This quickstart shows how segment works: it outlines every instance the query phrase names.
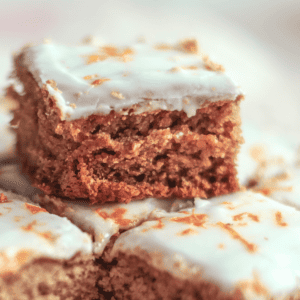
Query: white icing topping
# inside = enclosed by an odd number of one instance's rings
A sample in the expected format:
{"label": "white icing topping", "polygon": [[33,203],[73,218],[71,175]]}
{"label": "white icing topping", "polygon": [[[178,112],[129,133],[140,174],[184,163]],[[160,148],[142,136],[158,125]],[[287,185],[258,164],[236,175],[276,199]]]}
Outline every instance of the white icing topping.
{"label": "white icing topping", "polygon": [[[80,228],[92,235],[94,241],[93,245],[94,253],[100,255],[113,235],[119,233],[120,230],[125,230],[137,226],[150,217],[154,213],[158,214],[158,211],[177,211],[180,209],[193,206],[193,202],[188,200],[158,200],[153,198],[149,198],[144,200],[134,201],[127,204],[117,203],[98,204],[91,206],[90,203],[84,200],[64,201],[61,202],[68,205],[64,215]],[[11,189],[23,195],[33,197],[39,191],[32,187],[26,178],[20,172],[19,166],[15,165],[0,167],[0,185],[7,189]],[[51,205],[44,198],[43,203],[46,207]],[[37,196],[36,201],[40,201]]]}
{"label": "white icing topping", "polygon": [[92,242],[89,235],[81,231],[68,220],[49,213],[39,207],[28,202],[26,198],[9,192],[0,191],[0,252],[0,273],[11,272],[17,271],[22,265],[38,258],[69,259],[79,252],[86,254],[92,254]]}
{"label": "white icing topping", "polygon": [[[206,70],[204,63],[199,55],[172,50],[158,50],[148,44],[136,44],[129,48],[116,49],[114,56],[109,56],[103,59],[104,48],[91,46],[83,46],[73,47],[50,44],[42,44],[42,45],[26,48],[23,63],[33,75],[41,88],[44,84],[50,94],[56,98],[58,106],[62,113],[62,119],[68,119],[72,120],[88,116],[95,113],[107,114],[112,110],[119,112],[136,104],[140,106],[135,113],[156,109],[175,110],[183,110],[190,116],[194,115],[196,111],[205,101],[234,100],[241,92],[225,73]],[[88,61],[100,55],[100,60],[89,64]],[[57,90],[52,84],[46,82],[53,79],[57,85]],[[100,80],[97,84],[92,85],[95,80]],[[93,77],[88,80],[86,76]],[[122,56],[118,54],[126,53]]]}
{"label": "white icing topping", "polygon": [[188,201],[157,200],[153,198],[149,198],[144,200],[131,202],[127,204],[117,203],[99,204],[92,206],[87,201],[76,201],[81,204],[76,204],[76,202],[69,202],[63,201],[69,206],[64,215],[68,218],[75,224],[85,231],[86,231],[92,234],[94,241],[94,252],[97,254],[101,254],[113,235],[116,234],[121,230],[132,228],[140,224],[149,217],[151,213],[158,211],[172,211],[177,209],[180,207],[187,207],[192,205],[192,201]]}
{"label": "white icing topping", "polygon": [[300,277],[300,262],[299,258],[300,242],[300,213],[293,208],[284,205],[258,194],[250,192],[241,192],[235,194],[219,197],[209,200],[195,200],[195,209],[190,209],[177,213],[159,213],[156,217],[161,218],[145,222],[140,226],[123,233],[117,240],[113,248],[112,257],[116,256],[120,252],[137,255],[143,259],[146,252],[151,255],[152,260],[148,262],[161,270],[167,270],[175,276],[194,280],[207,280],[220,286],[223,291],[232,292],[239,289],[246,299],[269,299],[271,295],[281,296],[296,290]]}

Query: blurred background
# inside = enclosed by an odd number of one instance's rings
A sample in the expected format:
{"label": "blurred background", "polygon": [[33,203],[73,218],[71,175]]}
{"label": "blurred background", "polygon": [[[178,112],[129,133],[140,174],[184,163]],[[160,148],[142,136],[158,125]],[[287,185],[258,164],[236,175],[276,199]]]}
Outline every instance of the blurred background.
{"label": "blurred background", "polygon": [[211,59],[224,65],[227,72],[242,88],[246,95],[246,99],[242,104],[242,116],[245,124],[250,123],[267,132],[284,137],[293,148],[300,144],[300,14],[300,0],[254,0],[250,1],[230,0],[153,0],[149,1],[137,0],[87,0],[83,1],[75,0],[0,0],[0,89],[7,85],[7,77],[12,67],[11,62],[12,53],[28,42],[39,42],[46,38],[52,39],[53,42],[72,44],[77,43],[88,35],[94,35],[102,41],[110,43],[130,43],[142,36],[149,42],[166,42],[188,37],[195,37],[199,40],[202,50],[210,55]]}

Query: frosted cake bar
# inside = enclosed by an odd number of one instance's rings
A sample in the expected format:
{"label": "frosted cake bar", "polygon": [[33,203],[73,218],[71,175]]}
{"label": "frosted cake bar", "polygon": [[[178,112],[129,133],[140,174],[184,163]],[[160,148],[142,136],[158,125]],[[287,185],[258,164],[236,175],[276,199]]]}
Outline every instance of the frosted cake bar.
{"label": "frosted cake bar", "polygon": [[169,212],[193,206],[193,201],[179,200],[161,200],[150,198],[133,202],[127,204],[123,203],[112,203],[98,204],[91,206],[88,201],[69,201],[58,199],[60,198],[45,196],[38,196],[38,202],[50,212],[58,215],[67,217],[74,224],[92,236],[93,242],[93,250],[95,255],[100,256],[102,255],[104,250],[120,233],[140,225],[141,224],[149,219],[153,213],[160,211]]}
{"label": "frosted cake bar", "polygon": [[0,190],[0,299],[22,299],[26,300],[35,299],[79,299],[96,299],[98,291],[95,286],[97,277],[97,270],[94,264],[94,258],[92,250],[92,241],[90,236],[82,231],[65,218],[50,214],[44,209],[32,203],[28,199],[18,195]]}
{"label": "frosted cake bar", "polygon": [[92,203],[113,201],[124,202],[150,197],[163,198],[189,198],[197,196],[205,198],[237,191],[239,187],[235,167],[236,155],[242,140],[240,132],[239,104],[243,96],[239,89],[223,71],[222,67],[211,62],[199,49],[195,40],[187,40],[175,45],[151,45],[140,43],[127,47],[104,46],[100,47],[86,46],[71,47],[52,44],[45,44],[24,48],[15,57],[14,75],[19,84],[23,84],[23,93],[17,92],[12,85],[7,93],[19,102],[20,108],[15,112],[14,123],[18,124],[17,135],[17,150],[23,161],[23,168],[31,178],[34,185],[49,194],[71,198],[86,198]]}
{"label": "frosted cake bar", "polygon": [[176,213],[158,213],[155,218],[137,227],[122,234],[116,241],[110,252],[111,269],[98,283],[106,291],[112,293],[116,299],[204,299],[208,300],[229,299],[299,299],[299,277],[300,263],[299,259],[300,235],[299,211],[272,200],[260,194],[249,192],[240,192],[229,195],[217,197],[210,201],[195,199],[195,208],[185,209]]}

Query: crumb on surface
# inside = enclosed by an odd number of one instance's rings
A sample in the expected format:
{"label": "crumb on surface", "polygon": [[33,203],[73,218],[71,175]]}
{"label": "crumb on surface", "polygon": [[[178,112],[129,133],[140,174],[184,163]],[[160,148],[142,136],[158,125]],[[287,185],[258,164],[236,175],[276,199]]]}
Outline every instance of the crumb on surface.
{"label": "crumb on surface", "polygon": [[0,195],[0,203],[7,203],[8,201],[8,200],[7,196],[2,193]]}
{"label": "crumb on surface", "polygon": [[96,86],[102,85],[103,83],[112,80],[108,78],[99,78],[101,79],[97,79],[92,82],[91,85]]}
{"label": "crumb on surface", "polygon": [[181,41],[178,46],[179,50],[183,51],[184,52],[195,54],[197,54],[199,50],[198,43],[196,39],[186,39],[182,41]]}
{"label": "crumb on surface", "polygon": [[203,61],[205,65],[205,67],[207,70],[221,72],[225,72],[225,68],[222,65],[212,62],[210,59],[206,54],[204,57],[203,55]]}
{"label": "crumb on surface", "polygon": [[54,90],[60,93],[62,93],[62,91],[57,88],[57,84],[56,81],[52,80],[47,80],[46,83],[50,85]]}
{"label": "crumb on surface", "polygon": [[100,47],[98,53],[92,54],[87,56],[86,63],[86,64],[90,64],[105,60],[109,58],[112,58],[117,59],[123,62],[127,62],[133,60],[134,50],[130,48],[120,49],[114,46],[102,46],[104,47]]}
{"label": "crumb on surface", "polygon": [[116,98],[121,100],[126,98],[122,95],[122,93],[116,91],[112,91],[111,93],[111,97],[112,95],[115,99]]}

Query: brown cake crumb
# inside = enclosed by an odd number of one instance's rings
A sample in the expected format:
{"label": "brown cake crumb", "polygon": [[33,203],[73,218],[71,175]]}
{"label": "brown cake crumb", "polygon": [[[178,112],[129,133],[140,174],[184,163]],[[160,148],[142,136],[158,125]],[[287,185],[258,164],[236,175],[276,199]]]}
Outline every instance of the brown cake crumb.
{"label": "brown cake crumb", "polygon": [[195,54],[198,53],[198,44],[197,40],[193,39],[188,39],[181,41],[178,46],[178,47],[181,51]]}
{"label": "brown cake crumb", "polygon": [[97,79],[92,82],[91,85],[97,85],[95,86],[101,85],[105,82],[111,80],[108,78],[100,78],[102,79]]}
{"label": "brown cake crumb", "polygon": [[122,94],[122,93],[116,91],[112,91],[111,93],[111,97],[112,96],[116,98],[122,100],[120,99],[125,99],[125,98]]}
{"label": "brown cake crumb", "polygon": [[60,91],[57,87],[57,83],[53,80],[47,80],[46,83],[50,85],[52,88],[60,93],[62,93],[62,91]]}
{"label": "brown cake crumb", "polygon": [[38,259],[26,265],[26,258],[29,255],[25,252],[17,254],[19,259],[24,265],[18,273],[9,273],[1,274],[0,279],[0,299],[11,300],[21,299],[24,300],[32,300],[67,299],[73,300],[80,299],[92,300],[98,298],[98,291],[95,285],[95,279],[97,275],[97,268],[90,257],[85,257],[77,255],[72,259],[68,261],[62,261],[45,258]]}
{"label": "brown cake crumb", "polygon": [[203,60],[205,64],[206,69],[210,70],[211,71],[225,72],[225,68],[222,65],[212,62],[208,56],[206,54],[204,57],[203,55]]}

